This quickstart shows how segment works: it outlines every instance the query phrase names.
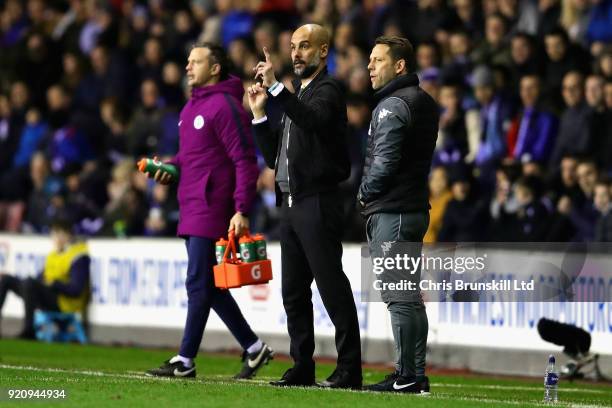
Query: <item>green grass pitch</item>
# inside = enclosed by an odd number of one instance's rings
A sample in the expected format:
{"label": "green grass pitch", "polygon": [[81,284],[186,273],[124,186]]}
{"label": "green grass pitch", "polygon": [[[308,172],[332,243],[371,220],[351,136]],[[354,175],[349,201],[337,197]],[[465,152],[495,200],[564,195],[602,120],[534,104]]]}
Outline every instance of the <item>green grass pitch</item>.
{"label": "green grass pitch", "polygon": [[[291,364],[287,361],[273,361],[261,370],[255,380],[237,381],[230,379],[239,369],[241,364],[237,356],[210,354],[201,354],[196,360],[198,377],[194,379],[160,379],[143,376],[144,370],[157,366],[172,355],[170,351],[61,344],[49,344],[12,340],[0,340],[0,388],[4,395],[0,396],[0,407],[50,406],[65,407],[108,407],[117,406],[153,408],[162,407],[307,407],[312,408],[347,407],[510,407],[549,406],[542,403],[543,385],[540,379],[511,379],[483,376],[430,376],[433,391],[430,396],[386,394],[366,392],[304,388],[280,389],[269,386],[268,381],[279,377]],[[612,406],[612,389],[610,385],[562,382],[559,391],[559,407],[595,407]],[[67,397],[61,401],[9,401],[6,396],[8,389],[66,389]],[[383,378],[386,372],[366,369],[364,373],[364,383],[373,383]],[[317,379],[324,379],[334,369],[332,364],[317,364]]]}

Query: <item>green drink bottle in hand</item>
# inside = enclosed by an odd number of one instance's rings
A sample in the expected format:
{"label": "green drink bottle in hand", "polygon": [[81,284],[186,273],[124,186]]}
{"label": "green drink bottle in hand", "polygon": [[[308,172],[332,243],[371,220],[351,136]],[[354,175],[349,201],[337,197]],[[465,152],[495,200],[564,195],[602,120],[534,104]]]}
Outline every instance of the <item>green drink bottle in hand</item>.
{"label": "green drink bottle in hand", "polygon": [[178,179],[178,171],[176,167],[170,164],[164,163],[156,159],[156,157],[152,159],[148,158],[144,158],[140,160],[137,164],[139,171],[145,173],[149,173],[152,178],[158,170],[162,170],[162,172],[170,174],[172,183]]}

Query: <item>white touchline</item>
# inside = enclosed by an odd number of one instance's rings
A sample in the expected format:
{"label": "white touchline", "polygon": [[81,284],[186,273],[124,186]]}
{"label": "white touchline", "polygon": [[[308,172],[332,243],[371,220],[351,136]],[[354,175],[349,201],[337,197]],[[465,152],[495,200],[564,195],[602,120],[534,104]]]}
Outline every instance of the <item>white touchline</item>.
{"label": "white touchline", "polygon": [[[75,370],[56,368],[46,368],[30,366],[23,366],[0,364],[0,369],[9,369],[26,371],[75,374],[98,377],[133,379],[156,381],[177,381],[177,378],[165,377],[151,377],[132,371],[126,371],[127,374],[85,370]],[[546,406],[550,406],[543,403],[527,401],[509,401],[506,399],[499,399],[460,396],[455,396],[451,394],[445,393],[440,394],[436,393],[434,388],[433,392],[427,396],[428,399],[455,400],[482,402],[511,405],[523,405],[527,403],[531,405]],[[203,377],[204,381],[211,378],[220,379],[226,379],[230,381],[217,381],[208,384],[215,385],[227,385],[232,386],[249,384],[249,385],[266,387],[269,385],[267,380],[276,379],[275,377],[258,377],[258,380],[239,381],[231,380],[228,375],[207,375]],[[541,389],[534,387],[508,386],[496,385],[460,384],[438,383],[432,383],[432,387],[438,387],[495,389],[516,390],[529,390],[538,391]],[[316,389],[302,388],[298,387],[299,390],[318,392],[337,392],[362,393],[373,394],[370,392],[357,390],[327,389]],[[584,404],[569,402],[567,403],[573,408],[604,408],[609,405]],[[562,388],[561,391],[592,393],[605,393],[601,390],[573,388]],[[402,398],[410,395],[399,393],[388,393],[387,395]],[[189,381],[198,383],[197,378]],[[418,394],[413,397],[419,398]],[[67,382],[71,379],[65,379]]]}

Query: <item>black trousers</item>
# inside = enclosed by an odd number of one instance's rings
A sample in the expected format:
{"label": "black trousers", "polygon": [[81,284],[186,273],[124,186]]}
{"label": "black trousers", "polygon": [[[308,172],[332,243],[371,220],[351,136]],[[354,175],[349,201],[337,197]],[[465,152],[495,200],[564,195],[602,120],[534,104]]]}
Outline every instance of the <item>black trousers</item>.
{"label": "black trousers", "polygon": [[314,334],[312,294],[310,287],[314,279],[325,307],[336,330],[335,340],[338,356],[337,367],[348,371],[356,375],[361,375],[361,351],[359,325],[353,296],[349,281],[342,269],[342,249],[341,240],[343,224],[342,201],[338,192],[316,194],[293,201],[292,206],[288,207],[288,195],[284,195],[281,211],[281,222],[280,231],[282,258],[282,293],[290,340],[290,354],[295,362],[296,369],[301,369],[314,374],[313,354],[315,349]]}
{"label": "black trousers", "polygon": [[4,275],[0,277],[0,313],[8,292],[11,291],[23,299],[25,308],[25,316],[23,333],[33,333],[33,317],[35,308],[52,311],[59,311],[57,299],[57,293],[37,279],[31,278],[22,279],[12,276]]}

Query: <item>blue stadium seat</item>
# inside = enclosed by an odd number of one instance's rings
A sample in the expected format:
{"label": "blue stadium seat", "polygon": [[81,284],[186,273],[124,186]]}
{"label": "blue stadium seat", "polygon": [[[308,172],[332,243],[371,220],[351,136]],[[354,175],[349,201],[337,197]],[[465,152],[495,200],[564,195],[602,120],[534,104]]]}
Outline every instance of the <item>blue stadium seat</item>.
{"label": "blue stadium seat", "polygon": [[78,342],[82,344],[87,343],[87,337],[82,322],[82,318],[80,313],[64,313],[60,312],[36,310],[34,317],[34,327],[36,334],[36,338],[41,341],[50,342]]}

